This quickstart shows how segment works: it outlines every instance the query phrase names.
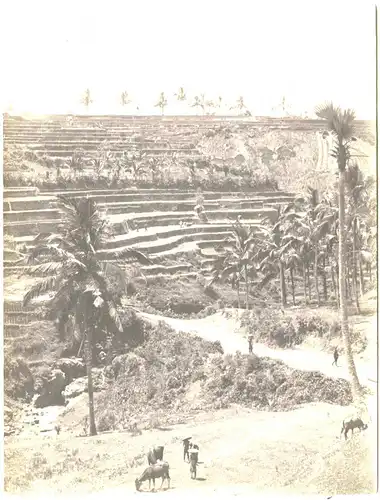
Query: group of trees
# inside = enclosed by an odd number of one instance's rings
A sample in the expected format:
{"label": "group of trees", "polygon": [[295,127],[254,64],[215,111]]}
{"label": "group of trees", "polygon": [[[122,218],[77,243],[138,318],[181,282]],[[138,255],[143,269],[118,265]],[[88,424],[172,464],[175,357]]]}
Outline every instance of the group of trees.
{"label": "group of trees", "polygon": [[56,169],[57,178],[62,175],[62,167],[68,170],[70,177],[76,178],[90,168],[93,172],[97,180],[106,179],[113,185],[118,184],[120,180],[130,177],[134,183],[144,180],[153,183],[157,182],[164,183],[165,174],[169,177],[172,169],[180,167],[183,172],[187,176],[189,183],[195,186],[199,179],[205,174],[210,182],[221,176],[226,178],[231,174],[237,175],[242,178],[248,178],[253,176],[253,165],[249,164],[243,165],[238,168],[229,161],[225,159],[217,163],[213,155],[203,154],[201,158],[193,159],[168,149],[166,153],[159,156],[150,156],[133,147],[118,154],[109,149],[110,145],[104,142],[95,153],[89,153],[82,149],[75,150],[72,155],[65,160],[60,159],[45,161],[46,165]]}
{"label": "group of trees", "polygon": [[[252,113],[245,103],[243,96],[239,96],[232,106],[225,101],[221,95],[216,99],[208,99],[204,93],[195,96],[190,100],[182,86],[172,95],[177,102],[187,103],[190,108],[194,108],[200,111],[202,115],[213,115],[221,112],[221,109],[233,111],[237,113],[241,116],[252,116]],[[272,107],[272,111],[276,113],[281,113],[281,116],[296,116],[292,110],[292,107],[284,95],[278,105]],[[158,107],[163,115],[168,105],[168,96],[165,95],[165,92],[161,92],[157,101],[153,107]],[[81,101],[87,111],[93,102],[92,97],[92,93],[88,87],[82,96]],[[120,95],[120,103],[123,108],[128,106],[133,102],[128,92],[124,90]],[[306,111],[297,117],[308,118],[310,114]],[[140,110],[137,105],[137,110]]]}
{"label": "group of trees", "polygon": [[[245,283],[246,302],[248,307],[250,288],[254,282],[259,286],[275,277],[279,278],[283,306],[287,304],[286,275],[291,279],[293,300],[295,300],[295,278],[299,277],[303,284],[305,303],[311,298],[311,274],[314,280],[314,298],[320,303],[320,279],[325,298],[329,272],[331,289],[340,305],[342,330],[351,379],[353,393],[360,393],[360,388],[351,349],[347,320],[347,289],[355,299],[364,289],[364,273],[361,256],[370,244],[372,222],[370,216],[368,187],[362,178],[357,165],[350,165],[350,145],[353,140],[354,113],[350,111],[344,112],[330,104],[317,110],[319,115],[327,120],[328,127],[336,140],[332,154],[337,160],[339,171],[339,190],[318,200],[316,190],[310,190],[305,199],[297,199],[286,207],[278,209],[275,219],[261,226],[262,234],[257,234],[254,228],[245,228],[238,219],[233,228],[233,239],[216,261],[213,272],[213,280],[228,279],[239,289],[241,282]],[[127,292],[128,276],[119,264],[137,260],[140,264],[151,264],[150,260],[139,251],[128,248],[108,256],[107,263],[101,260],[99,254],[109,236],[109,227],[105,219],[101,217],[93,200],[87,198],[71,199],[60,196],[59,199],[63,222],[59,225],[55,234],[37,236],[35,244],[26,259],[27,274],[47,276],[34,285],[24,296],[24,306],[37,297],[50,294],[47,306],[52,314],[64,325],[70,318],[74,319],[84,343],[88,382],[90,435],[96,434],[92,381],[92,364],[95,332],[107,332],[113,334],[123,330],[119,312],[121,296]]]}
{"label": "group of trees", "polygon": [[[318,191],[309,187],[306,194],[297,198],[286,206],[279,206],[274,217],[263,220],[261,225],[248,228],[238,221],[232,225],[232,236],[226,240],[227,244],[215,259],[212,270],[212,280],[228,279],[237,291],[240,303],[239,287],[242,280],[246,291],[246,308],[249,303],[249,290],[263,288],[266,284],[275,280],[279,285],[282,307],[288,306],[289,301],[296,306],[296,295],[301,295],[300,300],[306,304],[315,303],[319,306],[322,302],[340,304],[338,239],[339,235],[339,211],[337,194],[333,191],[326,193],[320,200]],[[360,313],[359,299],[365,292],[367,280],[372,281],[371,265],[372,259],[371,248],[375,240],[374,229],[375,223],[370,207],[374,200],[372,179],[364,180],[357,165],[348,166],[346,177],[346,194],[348,202],[345,217],[348,230],[346,241],[346,286],[345,297],[355,304]]]}
{"label": "group of trees", "polygon": [[[206,98],[205,94],[196,95],[192,100],[189,100],[183,87],[180,87],[178,91],[173,96],[177,102],[188,103],[189,107],[197,109],[204,115],[212,115],[221,110],[224,101],[220,95],[216,101]],[[243,96],[239,96],[236,102],[233,106],[228,106],[228,110],[235,111],[240,115],[247,116],[253,116],[245,104]],[[162,115],[163,115],[168,105],[168,98],[163,91],[161,92],[157,101],[153,106],[160,109]],[[81,101],[87,111],[93,102],[91,91],[88,87],[82,96]],[[126,107],[133,102],[127,91],[123,91],[120,95],[120,103],[122,107]]]}
{"label": "group of trees", "polygon": [[342,335],[346,352],[353,393],[358,394],[360,389],[352,354],[348,326],[347,302],[351,299],[360,313],[359,298],[364,293],[366,272],[371,281],[372,250],[375,245],[376,220],[374,214],[375,197],[373,179],[365,180],[353,157],[351,145],[356,139],[354,135],[354,112],[350,110],[343,111],[330,103],[316,109],[317,115],[326,120],[328,131],[333,135],[334,145],[331,154],[337,161],[338,171],[338,186],[320,199],[317,190],[309,188],[306,196],[298,198],[286,207],[279,207],[275,217],[255,229],[244,227],[239,220],[233,226],[233,236],[227,240],[229,244],[216,258],[212,268],[212,278],[210,284],[218,280],[228,280],[237,290],[240,303],[240,284],[245,285],[247,309],[249,304],[249,290],[252,285],[259,287],[274,279],[279,280],[282,306],[286,306],[288,302],[286,280],[287,275],[290,282],[293,305],[298,283],[301,287],[306,305],[312,298],[320,305],[322,295],[326,303],[333,296],[340,309]]}

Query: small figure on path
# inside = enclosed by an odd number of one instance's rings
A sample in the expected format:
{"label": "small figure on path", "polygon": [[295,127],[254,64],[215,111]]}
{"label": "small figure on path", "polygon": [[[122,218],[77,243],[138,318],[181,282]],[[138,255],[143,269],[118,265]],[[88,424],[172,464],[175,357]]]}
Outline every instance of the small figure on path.
{"label": "small figure on path", "polygon": [[187,457],[187,460],[189,463],[189,451],[188,451],[190,447],[190,443],[191,437],[189,437],[183,440],[183,442],[184,451],[183,456],[184,461],[185,461]]}
{"label": "small figure on path", "polygon": [[196,445],[191,445],[191,448],[189,449],[190,463],[190,469],[191,479],[196,479],[196,475],[198,459],[199,447]]}
{"label": "small figure on path", "polygon": [[253,350],[253,344],[252,346],[253,340],[253,335],[250,333],[248,336],[248,342],[249,350],[249,354],[252,354]]}
{"label": "small figure on path", "polygon": [[334,360],[332,364],[332,365],[336,364],[334,365],[338,366],[337,363],[339,356],[338,349],[336,346],[333,354]]}

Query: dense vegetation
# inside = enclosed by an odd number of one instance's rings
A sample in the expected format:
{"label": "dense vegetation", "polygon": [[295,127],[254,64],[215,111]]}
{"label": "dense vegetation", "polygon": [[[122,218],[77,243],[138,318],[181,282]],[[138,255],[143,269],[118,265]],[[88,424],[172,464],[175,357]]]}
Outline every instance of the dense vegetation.
{"label": "dense vegetation", "polygon": [[[228,281],[238,293],[241,288],[245,290],[246,305],[252,290],[265,287],[271,282],[279,283],[282,306],[295,305],[301,296],[305,305],[327,303],[338,306],[340,302],[338,283],[339,276],[338,255],[338,200],[334,190],[325,193],[321,200],[317,190],[310,188],[307,193],[299,196],[287,206],[278,208],[277,217],[274,222],[263,221],[260,235],[255,227],[249,228],[240,223],[233,224],[233,237],[225,241],[229,246],[218,250],[218,255],[213,264],[211,285],[217,281]],[[370,178],[364,179],[357,165],[353,165],[346,172],[346,193],[348,201],[346,213],[347,228],[347,274],[346,298],[353,301],[359,313],[359,299],[372,284],[374,276],[372,275],[376,242],[375,197],[374,180]]]}
{"label": "dense vegetation", "polygon": [[[340,381],[332,381],[319,374],[297,372],[280,363],[241,354],[223,357],[220,347],[186,335],[175,334],[162,325],[157,329],[136,324],[136,331],[126,336],[122,315],[133,305],[143,304],[175,315],[187,308],[186,313],[212,312],[213,304],[250,307],[253,299],[276,299],[276,287],[283,308],[302,300],[305,305],[333,304],[343,310],[348,300],[360,311],[359,299],[371,285],[376,233],[374,213],[375,201],[373,180],[365,177],[349,155],[349,144],[353,139],[351,129],[337,130],[338,143],[333,153],[339,161],[344,151],[344,164],[339,171],[340,198],[336,184],[322,194],[311,187],[286,206],[279,206],[275,220],[263,220],[259,228],[245,226],[238,218],[232,226],[233,237],[215,248],[217,255],[212,265],[212,278],[208,282],[178,283],[167,294],[157,278],[138,291],[125,272],[125,261],[135,260],[147,264],[151,263],[142,253],[129,249],[114,254],[116,264],[123,261],[123,268],[101,261],[98,254],[109,236],[109,228],[92,199],[75,200],[59,197],[64,222],[58,226],[56,234],[38,236],[26,262],[29,274],[43,274],[45,278],[25,293],[24,304],[47,293],[53,294],[47,304],[50,319],[56,319],[61,342],[66,339],[70,320],[76,333],[78,356],[83,350],[87,370],[90,418],[90,434],[96,434],[92,377],[97,345],[105,352],[105,364],[112,367],[108,390],[99,397],[99,425],[104,429],[124,427],[131,416],[164,407],[171,410],[198,409],[187,399],[188,391],[198,384],[198,395],[204,408],[220,408],[234,402],[262,409],[289,409],[300,403],[317,400],[347,404],[351,399],[347,383]],[[237,170],[225,160],[219,165],[210,154],[199,160],[185,160],[174,154],[159,158],[148,157],[136,150],[114,155],[104,143],[92,158],[80,149],[66,161],[38,156],[17,148],[6,151],[6,164],[30,171],[36,163],[46,168],[46,178],[36,183],[34,177],[8,172],[6,183],[20,185],[21,180],[44,187],[110,187],[139,186],[194,188],[201,184],[204,189],[276,189],[277,181],[268,168],[248,162],[242,163]],[[285,324],[285,319],[248,313],[242,323],[254,330],[256,339],[282,346],[300,343],[310,333],[335,336],[330,324],[318,324],[318,316],[308,323],[300,316]],[[12,364],[7,361],[6,374],[17,381],[7,392],[13,396],[29,398],[33,376],[20,361]],[[348,359],[355,339],[350,335],[343,315],[342,330]],[[346,267],[342,268],[342,229],[347,229],[344,254]],[[225,297],[226,284],[233,286],[234,298]],[[125,409],[119,413],[110,412],[110,407]],[[164,95],[157,106],[164,108]],[[188,297],[198,289],[197,298]]]}
{"label": "dense vegetation", "polygon": [[97,405],[99,422],[99,428],[103,430],[129,428],[134,420],[138,419],[140,428],[161,427],[171,424],[182,422],[191,412],[226,408],[232,403],[238,403],[255,409],[278,411],[290,410],[300,404],[313,401],[321,401],[337,404],[349,404],[351,397],[348,382],[341,380],[335,380],[313,372],[307,373],[291,369],[281,362],[252,355],[224,355],[220,345],[202,340],[192,335],[174,332],[163,323],[156,327],[145,325],[144,330],[144,343],[128,353],[117,357],[112,362],[113,380],[105,392],[100,393]]}

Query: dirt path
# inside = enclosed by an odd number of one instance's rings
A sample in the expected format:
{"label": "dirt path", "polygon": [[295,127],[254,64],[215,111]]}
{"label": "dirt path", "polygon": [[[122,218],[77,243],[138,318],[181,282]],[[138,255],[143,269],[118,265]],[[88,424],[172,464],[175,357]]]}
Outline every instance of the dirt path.
{"label": "dirt path", "polygon": [[[239,350],[243,353],[247,352],[248,347],[245,332],[240,329],[240,319],[231,317],[227,318],[221,313],[217,313],[211,316],[200,319],[185,320],[144,313],[139,314],[154,324],[163,321],[176,330],[195,334],[206,340],[213,341],[219,340],[225,352],[232,354]],[[318,351],[300,346],[290,349],[271,348],[261,343],[254,343],[253,352],[261,357],[269,357],[283,361],[292,368],[307,371],[318,371],[330,377],[348,379],[349,375],[344,356],[339,357],[339,367],[332,366],[332,355],[322,351]],[[374,390],[376,386],[377,380],[376,346],[377,319],[375,315],[368,317],[364,317],[369,339],[371,339],[365,353],[360,357],[367,358],[366,362],[360,359],[355,360],[361,383]]]}
{"label": "dirt path", "polygon": [[[58,493],[64,498],[83,498],[99,500],[109,495],[122,498],[148,498],[147,483],[140,494],[135,491],[134,480],[145,468],[145,453],[154,442],[165,446],[165,458],[170,462],[172,482],[170,490],[156,493],[160,496],[207,499],[223,496],[247,498],[255,494],[274,493],[291,495],[300,493],[329,495],[373,492],[375,487],[371,473],[376,439],[376,428],[372,424],[365,433],[356,433],[347,441],[340,438],[341,421],[350,413],[351,408],[321,403],[311,403],[288,412],[263,412],[237,407],[197,416],[192,421],[165,429],[157,428],[133,437],[128,432],[117,432],[79,439],[64,433],[58,437],[40,436],[17,437],[7,440],[7,449],[20,454],[20,462],[13,461],[14,474],[39,466],[46,470],[41,479],[42,470],[32,484],[29,493],[22,494],[23,498],[51,498]],[[233,353],[238,349],[246,353],[247,343],[238,316],[218,314],[195,320],[182,320],[144,313],[139,314],[153,323],[164,321],[175,329],[196,334],[208,340],[219,340],[227,353]],[[331,367],[331,354],[304,348],[283,350],[270,348],[262,344],[255,344],[254,351],[259,355],[280,359],[292,367],[304,370],[317,370],[329,376],[345,378],[348,374],[345,366]],[[356,359],[361,382],[374,390],[377,385],[365,380],[367,374],[376,375],[376,333],[369,330],[377,325],[375,316],[361,316],[360,327],[368,331],[370,341],[361,361]],[[187,435],[201,444],[199,481],[191,481],[188,464],[182,461],[181,440]],[[372,421],[376,420],[376,398],[371,397],[374,403],[370,410]],[[47,461],[39,465],[40,455]],[[87,410],[82,403],[82,412]]]}

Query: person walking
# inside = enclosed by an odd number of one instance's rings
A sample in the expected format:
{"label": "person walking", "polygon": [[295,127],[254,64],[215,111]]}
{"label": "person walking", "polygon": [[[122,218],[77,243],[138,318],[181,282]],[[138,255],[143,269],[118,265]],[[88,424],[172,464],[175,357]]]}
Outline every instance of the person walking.
{"label": "person walking", "polygon": [[196,479],[197,471],[198,458],[199,448],[197,445],[191,445],[189,451],[190,460],[189,458],[190,465],[190,469],[191,479]]}
{"label": "person walking", "polygon": [[183,449],[184,447],[183,456],[184,461],[185,461],[187,457],[187,461],[189,462],[189,451],[188,451],[190,447],[190,443],[191,437],[189,437],[183,440]]}
{"label": "person walking", "polygon": [[338,349],[339,348],[335,347],[333,355],[334,359],[333,364],[332,362],[332,367],[335,363],[335,366],[338,366],[337,363],[339,356]]}

